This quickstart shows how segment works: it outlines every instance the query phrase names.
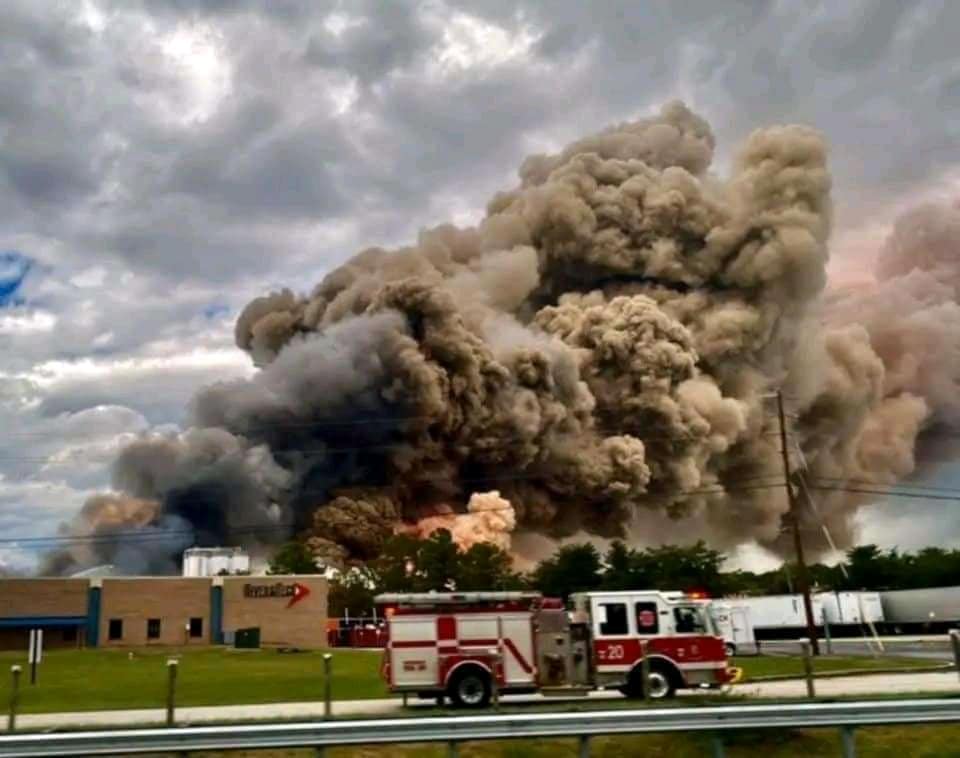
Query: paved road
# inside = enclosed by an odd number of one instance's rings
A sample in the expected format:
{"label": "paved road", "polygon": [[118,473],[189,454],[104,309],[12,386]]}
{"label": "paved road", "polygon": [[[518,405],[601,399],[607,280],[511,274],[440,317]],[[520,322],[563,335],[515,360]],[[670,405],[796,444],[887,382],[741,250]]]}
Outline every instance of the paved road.
{"label": "paved road", "polygon": [[[885,693],[960,693],[960,681],[956,672],[914,673],[828,678],[816,680],[817,695],[828,697]],[[182,708],[177,710],[178,724],[212,722],[280,719],[295,720],[309,720],[323,717],[323,704],[315,702],[256,705]],[[21,715],[17,721],[19,728],[36,730],[58,728],[135,726],[163,725],[166,711],[159,709],[131,710]],[[806,696],[805,685],[802,680],[741,684],[730,688],[733,694],[764,698],[792,698]],[[333,702],[334,716],[371,716],[397,713],[401,708],[399,699],[373,699]],[[503,701],[510,704],[556,702],[557,698],[545,698],[539,695],[506,696]],[[589,695],[590,702],[622,698],[617,692],[594,692]],[[432,708],[432,701],[410,700],[412,708]]]}

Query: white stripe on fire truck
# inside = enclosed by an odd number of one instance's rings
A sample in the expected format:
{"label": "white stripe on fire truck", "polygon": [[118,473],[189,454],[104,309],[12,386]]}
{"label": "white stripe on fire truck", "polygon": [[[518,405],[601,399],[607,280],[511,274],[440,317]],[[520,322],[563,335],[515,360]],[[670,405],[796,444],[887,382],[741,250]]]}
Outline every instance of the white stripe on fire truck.
{"label": "white stripe on fire truck", "polygon": [[[683,670],[714,669],[727,669],[727,664],[719,661],[699,662],[690,662],[682,663],[671,661],[678,669]],[[613,672],[628,671],[634,668],[635,665],[639,665],[639,660],[632,664],[619,665],[605,664],[598,664],[597,670],[603,672]]]}

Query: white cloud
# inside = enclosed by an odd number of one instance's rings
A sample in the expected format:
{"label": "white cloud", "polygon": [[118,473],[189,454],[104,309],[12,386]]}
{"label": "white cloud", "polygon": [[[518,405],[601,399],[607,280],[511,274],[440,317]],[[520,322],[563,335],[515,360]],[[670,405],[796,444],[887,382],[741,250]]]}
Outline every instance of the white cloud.
{"label": "white cloud", "polygon": [[164,35],[159,42],[162,51],[180,84],[179,91],[162,105],[167,111],[164,115],[185,124],[208,119],[215,111],[223,99],[229,96],[232,90],[232,72],[224,50],[222,37],[207,24],[181,24],[171,33]]}
{"label": "white cloud", "polygon": [[429,22],[439,27],[440,41],[432,52],[440,71],[452,73],[474,69],[492,68],[503,64],[519,62],[528,57],[540,35],[524,24],[514,31],[465,13],[455,13],[451,16],[428,17]]}

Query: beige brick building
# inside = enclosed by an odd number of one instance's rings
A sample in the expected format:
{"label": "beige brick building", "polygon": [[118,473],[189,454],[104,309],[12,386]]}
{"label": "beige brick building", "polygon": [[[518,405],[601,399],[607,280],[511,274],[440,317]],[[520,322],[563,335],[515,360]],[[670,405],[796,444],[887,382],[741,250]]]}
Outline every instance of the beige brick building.
{"label": "beige brick building", "polygon": [[44,628],[44,644],[45,648],[75,647],[84,645],[88,607],[88,581],[84,579],[40,578],[36,579],[0,579],[0,649],[27,649],[30,628]]}
{"label": "beige brick building", "polygon": [[149,577],[145,578],[102,578],[99,638],[101,646],[125,646],[210,644],[211,579],[205,578],[183,578]]}
{"label": "beige brick building", "polygon": [[154,577],[59,579],[0,579],[0,649],[25,649],[30,629],[44,629],[44,647],[87,646],[119,647],[207,645],[220,643],[242,629],[259,628],[261,645],[321,648],[326,646],[327,581],[321,576],[235,577]]}
{"label": "beige brick building", "polygon": [[261,643],[265,645],[317,648],[326,646],[327,582],[314,576],[287,576],[283,577],[223,577],[223,628],[225,632],[234,632],[239,629],[257,627],[261,630]]}

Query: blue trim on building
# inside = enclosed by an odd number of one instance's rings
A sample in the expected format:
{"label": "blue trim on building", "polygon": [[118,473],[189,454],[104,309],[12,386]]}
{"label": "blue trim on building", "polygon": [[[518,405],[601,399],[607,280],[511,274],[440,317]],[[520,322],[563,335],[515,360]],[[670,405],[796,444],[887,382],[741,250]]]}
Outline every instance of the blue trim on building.
{"label": "blue trim on building", "polygon": [[99,643],[99,634],[101,610],[101,593],[102,591],[100,587],[88,587],[88,609],[86,621],[86,645],[89,647],[97,647]]}
{"label": "blue trim on building", "polygon": [[0,618],[0,628],[36,628],[67,627],[82,626],[87,623],[87,616],[25,616],[23,617],[14,617]]}
{"label": "blue trim on building", "polygon": [[212,644],[223,644],[223,586],[212,585],[210,599],[210,639]]}

